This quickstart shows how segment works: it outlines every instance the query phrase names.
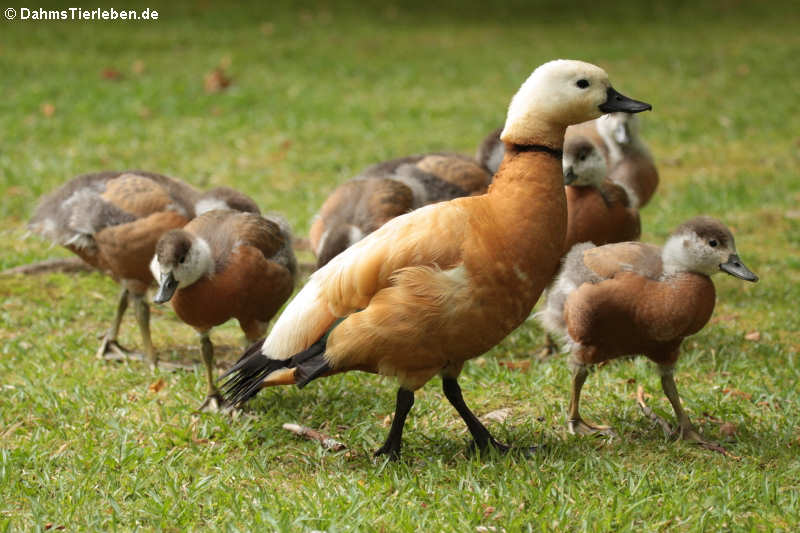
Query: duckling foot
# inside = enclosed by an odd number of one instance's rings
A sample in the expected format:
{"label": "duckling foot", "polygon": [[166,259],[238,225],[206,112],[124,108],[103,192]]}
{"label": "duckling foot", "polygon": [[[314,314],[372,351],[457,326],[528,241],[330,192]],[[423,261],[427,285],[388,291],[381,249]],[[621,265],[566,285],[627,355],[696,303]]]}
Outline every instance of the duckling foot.
{"label": "duckling foot", "polygon": [[151,364],[151,369],[155,370],[156,368],[162,370],[173,372],[180,370],[185,371],[190,371],[194,369],[195,364],[179,363],[175,362],[171,362],[159,360]]}
{"label": "duckling foot", "polygon": [[116,339],[109,339],[108,337],[104,337],[96,354],[97,358],[110,361],[144,360],[144,355],[140,353],[125,348],[118,343]]}
{"label": "duckling foot", "polygon": [[222,411],[226,411],[227,404],[223,398],[219,393],[213,393],[207,395],[204,401],[197,410],[199,412],[203,412],[216,413]]}
{"label": "duckling foot", "polygon": [[558,354],[558,348],[555,342],[549,334],[548,334],[546,338],[546,342],[544,346],[535,354],[536,359],[540,361],[544,361]]}
{"label": "duckling foot", "polygon": [[602,435],[610,438],[614,438],[618,436],[612,427],[603,425],[599,426],[590,425],[580,418],[569,420],[567,426],[568,430],[571,434],[582,435]]}
{"label": "duckling foot", "polygon": [[690,443],[695,444],[705,449],[711,450],[726,456],[738,460],[742,459],[740,457],[732,454],[720,444],[705,440],[694,427],[690,426],[677,429],[672,433],[678,435],[683,440]]}

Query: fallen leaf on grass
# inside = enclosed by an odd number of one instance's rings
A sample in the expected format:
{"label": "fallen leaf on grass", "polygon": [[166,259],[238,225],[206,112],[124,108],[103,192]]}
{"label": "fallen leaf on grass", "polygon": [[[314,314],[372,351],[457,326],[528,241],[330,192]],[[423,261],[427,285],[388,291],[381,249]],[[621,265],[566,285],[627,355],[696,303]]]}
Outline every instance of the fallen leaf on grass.
{"label": "fallen leaf on grass", "polygon": [[163,389],[166,385],[166,382],[161,378],[160,378],[155,382],[152,383],[148,386],[148,390],[153,393],[157,393]]}
{"label": "fallen leaf on grass", "polygon": [[739,317],[739,313],[732,313],[728,314],[724,314],[716,316],[710,320],[712,324],[722,322],[727,322],[736,321]]}
{"label": "fallen leaf on grass", "polygon": [[143,73],[145,68],[145,63],[141,60],[135,60],[132,64],[131,69],[134,73],[138,75]]}
{"label": "fallen leaf on grass", "polygon": [[756,342],[761,340],[761,333],[758,331],[754,331],[749,333],[745,334],[744,338],[747,340]]}
{"label": "fallen leaf on grass", "polygon": [[733,436],[737,433],[738,429],[734,423],[726,422],[720,425],[720,431],[724,436],[729,437]]}
{"label": "fallen leaf on grass", "polygon": [[47,530],[53,529],[58,530],[64,530],[66,526],[62,525],[54,526],[54,524],[52,523],[46,523],[44,529]]}
{"label": "fallen leaf on grass", "polygon": [[120,81],[124,78],[123,74],[119,71],[115,69],[111,68],[107,68],[102,70],[101,75],[102,78],[107,80],[114,81]]}
{"label": "fallen leaf on grass", "polygon": [[319,442],[324,448],[334,451],[340,451],[346,449],[346,445],[343,443],[331,437],[307,427],[296,424],[286,423],[282,425],[283,429],[287,430],[299,436]]}
{"label": "fallen leaf on grass", "polygon": [[508,368],[512,370],[516,370],[521,372],[525,372],[529,370],[531,364],[531,360],[521,360],[517,361],[513,360],[507,361],[499,361],[499,365]]}
{"label": "fallen leaf on grass", "polygon": [[205,91],[208,93],[214,93],[222,91],[231,85],[232,80],[226,73],[222,67],[218,67],[205,75],[204,82]]}
{"label": "fallen leaf on grass", "polygon": [[505,421],[511,413],[511,408],[503,408],[493,411],[492,411],[483,416],[483,420],[489,420],[501,423]]}
{"label": "fallen leaf on grass", "polygon": [[722,392],[729,395],[743,398],[749,401],[752,399],[752,395],[743,391],[736,389],[724,388]]}
{"label": "fallen leaf on grass", "polygon": [[392,421],[392,417],[391,415],[387,415],[383,418],[382,423],[382,427],[386,428],[390,426]]}
{"label": "fallen leaf on grass", "polygon": [[55,107],[52,103],[46,102],[41,104],[40,109],[40,110],[45,117],[52,117],[55,112],[56,108]]}
{"label": "fallen leaf on grass", "polygon": [[59,456],[66,450],[69,445],[69,442],[64,442],[59,448],[51,457],[55,457]]}

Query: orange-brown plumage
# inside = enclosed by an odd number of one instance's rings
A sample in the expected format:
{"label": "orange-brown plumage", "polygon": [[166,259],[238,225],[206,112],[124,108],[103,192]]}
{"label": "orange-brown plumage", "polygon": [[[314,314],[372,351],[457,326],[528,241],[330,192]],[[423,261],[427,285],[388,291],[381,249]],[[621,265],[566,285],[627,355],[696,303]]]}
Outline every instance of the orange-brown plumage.
{"label": "orange-brown plumage", "polygon": [[400,158],[373,165],[365,170],[355,178],[339,186],[325,201],[312,225],[309,236],[311,247],[318,259],[317,266],[321,267],[349,246],[371,233],[390,220],[425,205],[473,194],[481,194],[485,192],[491,179],[491,173],[471,158],[459,154],[437,153]]}
{"label": "orange-brown plumage", "polygon": [[285,310],[260,348],[249,350],[227,374],[226,394],[234,403],[248,399],[263,385],[273,384],[269,376],[279,374],[278,382],[286,383],[289,368],[296,383],[301,386],[332,371],[365,370],[396,377],[399,385],[396,414],[386,442],[378,452],[397,456],[405,417],[413,403],[413,392],[436,374],[442,375],[444,394],[463,418],[479,448],[500,447],[465,404],[456,380],[465,361],[486,352],[526,319],[535,302],[556,271],[563,249],[567,217],[560,152],[567,124],[599,116],[612,99],[632,110],[644,110],[650,106],[614,94],[602,69],[581,62],[555,61],[537,68],[512,101],[502,139],[506,143],[504,159],[487,193],[429,205],[390,221],[318,270]]}

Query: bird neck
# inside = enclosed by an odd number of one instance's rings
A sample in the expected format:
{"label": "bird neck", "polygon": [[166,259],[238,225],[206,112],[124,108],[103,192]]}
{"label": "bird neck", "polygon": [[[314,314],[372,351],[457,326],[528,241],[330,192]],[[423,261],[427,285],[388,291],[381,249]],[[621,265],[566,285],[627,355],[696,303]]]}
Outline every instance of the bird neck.
{"label": "bird neck", "polygon": [[[567,211],[562,172],[561,158],[546,149],[530,148],[533,144],[522,146],[507,142],[504,159],[490,187],[486,197],[492,208],[493,216],[501,230],[500,237],[509,256],[520,270],[537,272],[531,279],[538,276],[539,271],[546,271],[548,276],[554,273],[560,257],[567,228]],[[560,150],[562,144],[542,144],[552,150]]]}

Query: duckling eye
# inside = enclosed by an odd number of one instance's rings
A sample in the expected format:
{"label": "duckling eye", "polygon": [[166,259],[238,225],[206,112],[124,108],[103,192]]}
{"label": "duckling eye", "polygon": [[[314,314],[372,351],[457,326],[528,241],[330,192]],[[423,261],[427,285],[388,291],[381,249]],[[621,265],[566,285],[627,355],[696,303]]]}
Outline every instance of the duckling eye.
{"label": "duckling eye", "polygon": [[185,262],[186,256],[185,255],[178,257],[178,263],[181,264]]}
{"label": "duckling eye", "polygon": [[588,80],[584,79],[581,79],[576,82],[577,87],[583,89],[587,88],[590,84]]}
{"label": "duckling eye", "polygon": [[587,155],[586,153],[581,153],[579,156],[579,160],[582,161],[584,161],[586,159]]}
{"label": "duckling eye", "polygon": [[712,247],[716,247],[718,245],[718,241],[713,239],[711,240],[710,240],[708,244]]}

